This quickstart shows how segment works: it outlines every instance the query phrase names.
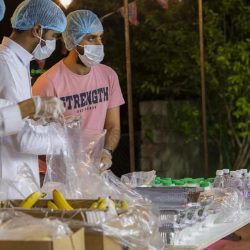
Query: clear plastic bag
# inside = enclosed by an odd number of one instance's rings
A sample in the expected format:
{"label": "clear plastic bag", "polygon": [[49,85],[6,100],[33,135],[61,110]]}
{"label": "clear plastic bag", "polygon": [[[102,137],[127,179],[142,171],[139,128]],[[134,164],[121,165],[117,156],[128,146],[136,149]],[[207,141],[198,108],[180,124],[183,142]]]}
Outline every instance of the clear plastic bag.
{"label": "clear plastic bag", "polygon": [[135,250],[145,249],[158,250],[164,249],[164,244],[160,235],[159,230],[159,221],[157,216],[151,210],[141,206],[134,206],[130,208],[129,207],[128,211],[110,219],[101,224],[101,227],[95,229],[101,231],[106,235],[114,237],[118,241],[123,245]]}
{"label": "clear plastic bag", "polygon": [[22,199],[24,198],[33,192],[39,191],[41,189],[40,188],[37,183],[32,171],[27,164],[24,164],[18,168],[17,173],[17,174],[14,180],[6,179],[1,179],[0,182],[0,200],[2,201],[10,199]]}
{"label": "clear plastic bag", "polygon": [[82,164],[80,165],[84,166],[97,168],[95,169],[99,172],[101,154],[104,146],[105,137],[106,133],[106,130],[101,131],[86,129],[84,129],[81,133],[81,153],[80,159]]}
{"label": "clear plastic bag", "polygon": [[224,223],[234,222],[238,220],[242,213],[242,210],[244,201],[242,192],[236,189],[230,188],[224,188],[226,189],[214,190],[215,198],[215,203],[211,203],[211,209],[217,208],[216,209],[218,213],[216,218],[214,222],[215,224]]}
{"label": "clear plastic bag", "polygon": [[114,175],[111,171],[106,171],[100,175],[100,163],[101,153],[103,148],[106,131],[101,132],[93,130],[87,130],[81,131],[80,122],[76,117],[65,123],[64,128],[58,124],[58,132],[67,144],[64,151],[63,149],[59,155],[58,152],[53,153],[53,149],[48,150],[47,163],[48,168],[46,173],[45,180],[42,191],[51,194],[51,192],[54,188],[58,188],[65,196],[67,198],[76,199],[95,199],[100,196],[106,197],[111,196],[112,198],[123,199],[130,204],[134,203],[139,200],[144,202],[143,197],[121,182],[119,178]]}
{"label": "clear plastic bag", "polygon": [[2,212],[0,214],[0,239],[3,240],[48,240],[58,238],[71,234],[72,232],[68,225],[62,222],[57,219],[51,219],[47,218],[41,219],[35,218],[26,214],[14,211]]}
{"label": "clear plastic bag", "polygon": [[[102,147],[103,149],[105,135],[106,131],[86,130],[82,131],[80,125],[80,117],[69,117],[65,122],[64,127],[57,123],[57,133],[63,138],[66,144],[63,151],[61,151],[59,155],[52,147],[48,149],[47,158],[47,170],[42,191],[50,193],[54,188],[58,188],[67,198],[76,199],[89,197],[88,193],[85,189],[87,185],[83,183],[85,179],[89,184],[90,187],[97,184],[98,188],[100,188],[99,183],[100,185],[99,169]],[[90,179],[90,184],[88,181]]]}
{"label": "clear plastic bag", "polygon": [[156,175],[156,171],[154,170],[150,171],[144,172],[145,171],[138,172],[134,172],[122,175],[121,178],[121,182],[131,187],[131,188],[135,188],[141,186],[150,186],[153,180],[155,179]]}
{"label": "clear plastic bag", "polygon": [[55,125],[56,134],[61,137],[65,143],[65,145],[62,150],[58,154],[57,149],[53,148],[53,146],[49,147],[46,159],[47,163],[47,169],[42,189],[45,192],[49,193],[50,196],[54,188],[60,189],[67,197],[74,198],[81,198],[81,190],[79,190],[79,181],[77,174],[77,168],[79,167],[80,147],[80,117],[69,117],[65,121],[64,125],[58,124]]}
{"label": "clear plastic bag", "polygon": [[129,205],[141,204],[146,206],[151,204],[151,201],[145,198],[137,192],[129,187],[120,181],[122,180],[116,176],[115,176],[111,170],[110,170],[103,172],[102,176],[104,184],[104,192],[108,194],[110,196],[115,199],[125,200]]}

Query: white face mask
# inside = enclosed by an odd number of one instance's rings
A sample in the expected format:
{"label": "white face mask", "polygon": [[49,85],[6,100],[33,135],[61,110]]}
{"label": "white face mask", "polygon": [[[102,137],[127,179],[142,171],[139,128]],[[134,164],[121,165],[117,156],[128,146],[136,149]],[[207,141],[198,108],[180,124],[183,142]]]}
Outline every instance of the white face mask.
{"label": "white face mask", "polygon": [[81,46],[83,45],[77,45],[84,48],[84,54],[82,55],[77,51],[79,57],[83,64],[87,66],[88,67],[90,67],[100,63],[103,60],[104,56],[104,46],[102,45],[87,45]]}
{"label": "white face mask", "polygon": [[[45,40],[38,36],[38,37],[40,40],[38,44],[32,53],[35,59],[40,60],[42,60],[48,58],[52,54],[56,47],[56,41],[55,39],[51,40]],[[45,44],[42,48],[41,44],[41,41],[45,42]],[[41,35],[43,31],[43,30],[41,27]]]}

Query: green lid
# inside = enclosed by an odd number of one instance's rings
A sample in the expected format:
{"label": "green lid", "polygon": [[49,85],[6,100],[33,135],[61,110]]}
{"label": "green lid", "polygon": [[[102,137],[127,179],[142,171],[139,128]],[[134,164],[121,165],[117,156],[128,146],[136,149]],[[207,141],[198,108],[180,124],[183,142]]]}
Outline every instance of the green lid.
{"label": "green lid", "polygon": [[196,184],[200,182],[201,181],[199,181],[195,179],[191,179],[193,180],[188,180],[187,183],[190,184]]}
{"label": "green lid", "polygon": [[154,177],[156,178],[154,179],[161,180],[161,177],[157,176],[158,177]]}
{"label": "green lid", "polygon": [[193,180],[193,178],[188,177],[186,178],[181,179],[186,181],[190,180]]}
{"label": "green lid", "polygon": [[184,178],[185,179],[179,179],[184,182],[185,185],[187,182],[188,181]]}
{"label": "green lid", "polygon": [[157,179],[155,179],[154,182],[154,184],[158,185],[161,184],[161,180]]}
{"label": "green lid", "polygon": [[172,182],[172,178],[168,177],[161,178],[164,180],[171,180]]}
{"label": "green lid", "polygon": [[207,182],[213,183],[215,178],[213,177],[211,178],[209,178],[205,181],[209,181]]}
{"label": "green lid", "polygon": [[206,181],[200,183],[200,187],[209,187],[210,185],[210,183]]}
{"label": "green lid", "polygon": [[198,181],[201,182],[199,181],[204,181],[204,178],[202,177],[194,179]]}
{"label": "green lid", "polygon": [[175,180],[174,183],[176,186],[180,186],[185,185],[185,182],[182,180]]}
{"label": "green lid", "polygon": [[172,185],[172,181],[170,180],[162,180],[161,182],[163,186],[171,186]]}

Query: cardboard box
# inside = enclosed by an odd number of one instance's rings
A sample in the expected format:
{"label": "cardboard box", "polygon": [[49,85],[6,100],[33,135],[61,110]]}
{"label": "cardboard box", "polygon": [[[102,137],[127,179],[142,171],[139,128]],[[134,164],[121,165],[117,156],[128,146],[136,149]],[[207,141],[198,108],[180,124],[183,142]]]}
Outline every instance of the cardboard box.
{"label": "cardboard box", "polygon": [[76,230],[72,235],[71,235],[58,239],[42,241],[22,241],[20,240],[16,241],[6,240],[0,240],[0,249],[5,250],[85,250],[84,232],[83,228]]}
{"label": "cardboard box", "polygon": [[[92,210],[93,209],[89,209],[90,205],[95,201],[93,200],[67,200],[72,207],[76,208],[76,210],[53,210],[47,209],[47,200],[39,200],[36,204],[34,208],[30,209],[23,209],[18,207],[22,200],[11,200],[9,205],[17,211],[23,212],[37,218],[54,217],[65,220],[70,219],[81,221],[85,222],[84,212]],[[81,242],[81,238],[84,239],[81,248],[72,248],[75,250],[122,250],[123,248],[119,243],[110,237],[105,236],[100,232],[94,231],[89,227],[81,227],[82,237],[79,238]],[[11,246],[16,246],[13,248],[6,248],[8,250],[69,250],[73,249],[64,247],[60,248],[54,248],[61,243],[63,239],[51,242],[42,242],[38,244],[38,242],[22,242],[24,241],[16,242],[11,242]],[[0,241],[0,250],[5,248],[2,248],[3,241]],[[79,229],[79,226],[73,230],[77,233]],[[19,244],[26,246],[23,248],[19,248]],[[2,210],[8,210],[8,208],[3,208]],[[66,243],[62,243],[63,246],[66,246]],[[30,244],[31,248],[27,248]],[[6,245],[10,243],[5,242]],[[37,244],[36,246],[32,244]],[[76,241],[78,240],[74,239]]]}
{"label": "cardboard box", "polygon": [[[13,207],[14,207],[16,211],[23,212],[37,218],[54,217],[66,219],[73,219],[82,221],[86,221],[85,214],[84,212],[94,210],[89,208],[94,201],[95,200],[67,200],[72,207],[76,209],[74,210],[52,210],[47,208],[47,204],[48,200],[43,199],[38,201],[32,209],[24,209],[19,207],[19,206],[22,201],[23,200],[12,200],[8,201],[7,206],[8,207],[13,209]],[[8,208],[3,208],[2,211],[4,210],[8,210]]]}
{"label": "cardboard box", "polygon": [[76,230],[72,235],[63,237],[63,238],[51,240],[51,241],[45,240],[47,241],[32,241],[12,240],[14,241],[8,240],[0,240],[0,249],[3,250],[123,250],[123,248],[120,244],[110,237],[104,236],[102,233],[89,230],[85,230],[84,228],[79,228],[81,229]]}
{"label": "cardboard box", "polygon": [[111,237],[106,236],[99,232],[93,231],[86,229],[85,230],[85,250],[123,250],[124,248],[116,241]]}

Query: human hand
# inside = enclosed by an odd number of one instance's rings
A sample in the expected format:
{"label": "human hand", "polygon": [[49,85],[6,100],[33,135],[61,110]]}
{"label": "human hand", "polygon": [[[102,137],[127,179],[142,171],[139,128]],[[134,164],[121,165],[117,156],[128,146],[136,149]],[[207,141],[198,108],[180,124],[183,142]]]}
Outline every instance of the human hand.
{"label": "human hand", "polygon": [[33,117],[36,118],[41,118],[48,122],[55,121],[59,120],[63,118],[63,114],[65,110],[63,103],[59,98],[55,97],[42,97],[36,96],[31,98],[33,99],[35,106],[35,113]]}
{"label": "human hand", "polygon": [[101,173],[108,169],[112,166],[112,156],[110,152],[106,149],[103,149],[102,152],[101,156],[100,171]]}

